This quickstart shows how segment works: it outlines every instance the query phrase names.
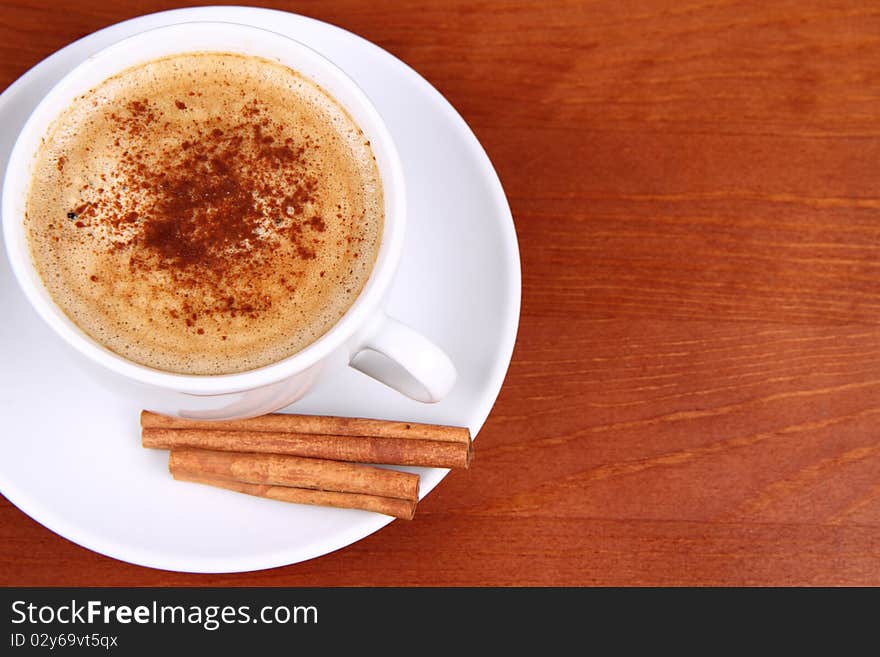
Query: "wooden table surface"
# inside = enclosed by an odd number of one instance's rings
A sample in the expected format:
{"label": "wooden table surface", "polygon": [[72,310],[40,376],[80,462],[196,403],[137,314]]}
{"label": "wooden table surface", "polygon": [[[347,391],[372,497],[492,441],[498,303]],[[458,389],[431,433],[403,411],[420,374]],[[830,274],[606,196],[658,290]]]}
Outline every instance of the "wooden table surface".
{"label": "wooden table surface", "polygon": [[[415,521],[398,521],[354,545],[309,562],[251,574],[198,576],[145,569],[99,556],[49,532],[4,500],[0,504],[0,584],[42,585],[880,585],[880,5],[873,1],[658,1],[578,0],[562,2],[406,1],[269,2],[265,4],[328,21],[362,35],[409,63],[443,93],[471,125],[498,170],[515,218],[523,265],[523,301],[519,338],[504,388],[477,441],[473,469],[453,473],[421,503]],[[152,0],[134,2],[17,0],[0,4],[0,89],[66,43],[119,20],[176,5]]]}

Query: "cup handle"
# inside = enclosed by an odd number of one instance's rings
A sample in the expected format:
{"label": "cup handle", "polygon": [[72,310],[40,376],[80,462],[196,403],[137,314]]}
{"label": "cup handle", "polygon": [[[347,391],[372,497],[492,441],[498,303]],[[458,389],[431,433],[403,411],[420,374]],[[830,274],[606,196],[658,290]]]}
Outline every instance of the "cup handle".
{"label": "cup handle", "polygon": [[421,334],[408,326],[380,311],[366,334],[361,337],[361,342],[350,361],[352,367],[416,401],[431,403],[439,402],[448,394],[455,382],[457,375],[455,368],[447,354]]}

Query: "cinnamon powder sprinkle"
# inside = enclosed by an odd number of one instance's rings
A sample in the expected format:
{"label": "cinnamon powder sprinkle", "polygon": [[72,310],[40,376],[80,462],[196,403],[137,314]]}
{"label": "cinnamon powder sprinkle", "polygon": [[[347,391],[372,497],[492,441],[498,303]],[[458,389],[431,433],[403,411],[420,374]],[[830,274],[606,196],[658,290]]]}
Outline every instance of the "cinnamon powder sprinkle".
{"label": "cinnamon powder sprinkle", "polygon": [[[259,281],[274,250],[282,239],[292,245],[292,252],[305,261],[314,259],[318,236],[327,229],[323,217],[311,213],[306,219],[305,210],[317,201],[319,180],[309,172],[308,144],[295,144],[271,118],[259,101],[255,100],[243,108],[240,122],[226,122],[225,129],[202,125],[194,138],[155,154],[133,146],[122,154],[120,169],[113,174],[117,180],[125,180],[129,193],[111,189],[89,204],[80,204],[71,214],[78,219],[90,213],[111,218],[105,222],[117,248],[131,248],[130,268],[148,273],[158,270],[168,273],[179,286],[201,289],[202,303],[194,302],[201,313],[255,316],[272,305],[270,298],[259,294]],[[135,136],[142,134],[157,115],[148,99],[129,102],[126,113],[111,115],[118,131]],[[224,294],[230,277],[254,279],[254,294],[240,293],[235,299]],[[174,101],[179,110],[186,107],[181,101]],[[193,326],[194,315],[185,325]],[[75,226],[86,226],[80,219]]]}

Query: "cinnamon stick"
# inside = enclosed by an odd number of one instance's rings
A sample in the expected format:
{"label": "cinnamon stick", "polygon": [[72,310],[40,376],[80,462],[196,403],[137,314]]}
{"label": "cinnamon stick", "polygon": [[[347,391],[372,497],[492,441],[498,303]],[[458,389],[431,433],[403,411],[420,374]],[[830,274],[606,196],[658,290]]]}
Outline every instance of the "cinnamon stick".
{"label": "cinnamon stick", "polygon": [[171,472],[176,480],[203,484],[260,497],[295,503],[366,510],[408,520],[413,518],[417,502],[410,500],[363,494],[316,490],[282,486],[260,485],[198,475],[186,472]]}
{"label": "cinnamon stick", "polygon": [[142,428],[181,429],[207,429],[221,431],[241,431],[343,436],[361,436],[418,439],[460,443],[469,443],[471,439],[469,429],[461,427],[359,418],[286,414],[282,413],[270,414],[243,420],[201,420],[170,417],[143,410],[140,419]]}
{"label": "cinnamon stick", "polygon": [[419,476],[414,474],[393,470],[320,459],[312,459],[281,455],[185,449],[171,449],[169,457],[169,469],[173,475],[188,474],[192,476],[222,479],[257,485],[280,486],[404,499],[414,502],[418,500]]}
{"label": "cinnamon stick", "polygon": [[466,441],[432,440],[419,437],[413,440],[399,437],[331,435],[313,435],[297,433],[203,428],[153,428],[149,420],[142,430],[142,445],[147,448],[174,449],[183,447],[224,451],[279,454],[350,462],[454,468],[467,468],[472,458],[472,444],[468,433]]}

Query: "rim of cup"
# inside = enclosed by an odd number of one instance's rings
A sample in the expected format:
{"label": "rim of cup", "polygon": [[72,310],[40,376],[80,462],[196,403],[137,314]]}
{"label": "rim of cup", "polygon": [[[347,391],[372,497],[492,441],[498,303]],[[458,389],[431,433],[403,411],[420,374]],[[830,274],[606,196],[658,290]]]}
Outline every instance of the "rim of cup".
{"label": "rim of cup", "polygon": [[[42,99],[24,125],[11,152],[2,191],[2,220],[7,252],[15,276],[28,299],[40,316],[65,342],[92,361],[124,377],[148,385],[196,395],[213,395],[242,391],[268,385],[303,372],[334,352],[371,320],[392,280],[402,251],[406,208],[403,171],[398,152],[385,122],[365,92],[340,67],[305,44],[269,30],[227,22],[197,21],[158,27],[127,37],[97,52],[66,74]],[[373,268],[360,294],[349,309],[327,332],[301,350],[274,363],[245,372],[214,375],[186,375],[159,370],[135,363],[105,348],[78,328],[52,300],[33,264],[23,222],[33,163],[41,142],[61,113],[80,95],[92,89],[105,80],[132,67],[166,56],[194,52],[229,52],[273,59],[313,81],[345,108],[370,141],[379,169],[385,204],[381,244]]]}

